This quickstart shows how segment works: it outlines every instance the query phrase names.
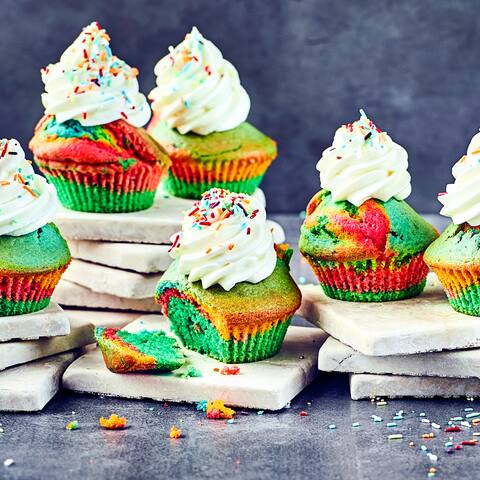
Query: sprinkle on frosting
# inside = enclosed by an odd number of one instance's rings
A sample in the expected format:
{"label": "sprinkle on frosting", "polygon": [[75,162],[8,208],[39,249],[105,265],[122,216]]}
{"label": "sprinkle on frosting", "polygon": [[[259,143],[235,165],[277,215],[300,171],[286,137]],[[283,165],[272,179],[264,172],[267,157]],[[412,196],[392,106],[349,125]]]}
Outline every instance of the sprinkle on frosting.
{"label": "sprinkle on frosting", "polygon": [[74,43],[63,53],[59,62],[46,67],[41,71],[46,93],[41,95],[46,114],[55,115],[59,124],[72,118],[78,121],[84,126],[101,125],[122,119],[137,127],[145,125],[150,117],[151,111],[144,95],[140,93],[137,78],[139,71],[113,55],[109,44],[110,38],[96,21],[85,27]]}
{"label": "sprinkle on frosting", "polygon": [[332,146],[326,149],[317,164],[317,169],[320,173],[320,180],[322,188],[330,191],[334,201],[347,200],[358,207],[367,200],[373,198],[386,201],[393,197],[403,201],[411,192],[410,176],[407,170],[408,166],[408,155],[404,148],[394,142],[386,132],[382,132],[367,116],[364,111],[360,110],[360,119],[339,128],[335,134]]}
{"label": "sprinkle on frosting", "polygon": [[58,201],[55,188],[42,177],[34,172],[31,162],[25,159],[24,151],[18,141],[14,139],[0,139],[0,235],[20,236],[30,233],[52,221],[58,208]]}
{"label": "sprinkle on frosting", "polygon": [[446,191],[438,194],[438,200],[443,206],[439,214],[452,218],[453,223],[459,225],[465,222],[472,226],[480,226],[480,133],[477,133],[472,139],[467,149],[467,153],[461,157],[452,169],[452,173],[455,179],[454,183],[446,185]]}
{"label": "sprinkle on frosting", "polygon": [[195,26],[192,30],[178,46],[169,48],[169,53],[156,64],[157,86],[149,94],[154,112],[172,128],[177,128],[181,134],[192,132],[202,135],[228,130],[236,127],[246,120],[250,107],[250,98],[240,83],[238,72],[232,64],[224,59],[219,49],[210,41],[204,38]]}
{"label": "sprinkle on frosting", "polygon": [[258,283],[272,274],[276,264],[276,256],[272,233],[266,221],[266,212],[262,205],[254,198],[248,195],[234,193],[223,189],[213,188],[204,194],[185,215],[182,227],[182,231],[172,237],[171,256],[178,260],[180,273],[187,275],[190,282],[201,280],[204,289],[218,283],[226,290],[230,290],[236,284],[244,281]]}

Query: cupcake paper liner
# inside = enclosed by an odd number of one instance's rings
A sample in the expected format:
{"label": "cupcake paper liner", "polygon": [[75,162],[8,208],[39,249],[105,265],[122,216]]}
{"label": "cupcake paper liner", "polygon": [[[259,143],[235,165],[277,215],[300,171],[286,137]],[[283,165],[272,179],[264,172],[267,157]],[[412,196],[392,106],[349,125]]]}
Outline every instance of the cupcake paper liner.
{"label": "cupcake paper liner", "polygon": [[473,316],[480,316],[480,267],[471,267],[455,268],[432,266],[433,270],[439,279],[444,289],[450,304],[455,311]]}
{"label": "cupcake paper liner", "polygon": [[270,164],[272,160],[267,160],[260,162],[250,159],[243,159],[224,163],[213,161],[202,163],[197,163],[193,161],[183,162],[174,161],[170,170],[168,178],[165,185],[168,192],[173,195],[185,198],[200,198],[201,194],[213,187],[223,188],[240,193],[252,194],[259,185],[267,168]]}
{"label": "cupcake paper liner", "polygon": [[393,257],[377,259],[373,268],[371,267],[364,271],[357,272],[351,262],[347,263],[340,262],[323,265],[308,257],[308,259],[326,295],[332,298],[350,301],[370,302],[393,301],[412,297],[421,293],[424,287],[429,269],[423,260],[423,253],[415,256],[407,263],[397,266],[397,258]]}
{"label": "cupcake paper liner", "polygon": [[150,170],[144,169],[137,169],[132,172],[119,172],[106,174],[54,169],[41,165],[41,169],[49,181],[55,186],[60,200],[64,207],[78,211],[102,213],[127,213],[147,209],[153,205],[156,190],[163,172],[159,166]]}
{"label": "cupcake paper liner", "polygon": [[24,275],[18,274],[6,274],[0,275],[0,316],[6,316],[19,315],[36,312],[48,306],[55,287],[68,265],[56,269],[48,272],[29,274]]}

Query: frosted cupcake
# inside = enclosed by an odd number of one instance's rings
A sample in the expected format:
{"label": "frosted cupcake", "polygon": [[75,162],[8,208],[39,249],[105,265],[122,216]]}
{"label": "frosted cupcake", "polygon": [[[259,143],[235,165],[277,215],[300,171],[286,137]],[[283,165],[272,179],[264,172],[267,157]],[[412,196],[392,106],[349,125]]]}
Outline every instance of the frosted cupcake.
{"label": "frosted cupcake", "polygon": [[407,152],[382,131],[361,111],[361,119],[351,124],[343,125],[335,134],[333,145],[325,150],[317,165],[319,171],[322,190],[314,196],[307,207],[306,218],[302,226],[299,247],[301,252],[311,265],[324,291],[328,296],[342,300],[371,302],[378,301],[398,300],[418,295],[424,288],[428,268],[423,259],[424,250],[438,235],[437,231],[420,216],[404,201],[411,191]]}
{"label": "frosted cupcake", "polygon": [[1,139],[0,144],[0,316],[18,315],[34,312],[44,308],[48,305],[54,289],[70,260],[70,254],[67,244],[52,221],[58,207],[57,195],[54,187],[42,177],[34,173],[31,163],[25,159],[24,151],[16,140]]}
{"label": "frosted cupcake", "polygon": [[275,249],[271,229],[267,226],[265,209],[252,197],[219,189],[212,189],[204,195],[185,216],[181,232],[173,237],[171,255],[175,259],[157,286],[156,299],[171,322],[172,329],[186,347],[228,363],[257,361],[274,355],[280,348],[291,318],[300,305],[300,291],[290,275],[288,267],[291,252],[283,248]]}
{"label": "frosted cupcake", "polygon": [[142,210],[151,206],[161,177],[170,164],[167,154],[141,127],[150,119],[151,111],[144,95],[140,93],[137,79],[138,71],[112,54],[107,33],[95,22],[86,27],[75,41],[64,53],[58,63],[49,66],[42,70],[42,79],[45,85],[45,92],[42,96],[46,114],[37,125],[30,147],[41,170],[57,189],[60,200],[65,207],[80,211],[109,213]]}
{"label": "frosted cupcake", "polygon": [[455,179],[454,183],[447,185],[446,192],[440,193],[438,199],[444,205],[440,213],[451,218],[453,222],[443,232],[437,240],[430,245],[425,254],[425,259],[427,263],[437,275],[443,286],[451,305],[455,310],[469,315],[480,316],[480,133],[477,133],[472,139],[468,147],[467,152],[453,167],[452,172]]}
{"label": "frosted cupcake", "polygon": [[152,101],[153,117],[147,130],[168,152],[172,161],[172,167],[165,182],[167,191],[176,196],[199,199],[203,192],[213,187],[217,187],[250,194],[258,187],[266,170],[277,154],[276,143],[246,121],[250,108],[250,98],[242,86],[236,68],[223,57],[219,49],[210,41],[205,39],[195,27],[183,41],[156,64],[157,85],[148,96]]}

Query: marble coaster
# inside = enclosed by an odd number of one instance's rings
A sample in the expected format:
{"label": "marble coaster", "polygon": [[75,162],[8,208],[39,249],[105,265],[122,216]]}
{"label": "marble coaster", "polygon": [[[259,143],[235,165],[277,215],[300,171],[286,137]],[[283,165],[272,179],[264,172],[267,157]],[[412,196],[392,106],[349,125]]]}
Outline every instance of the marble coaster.
{"label": "marble coaster", "polygon": [[[87,318],[72,318],[69,316],[70,322],[70,334],[63,336],[59,336],[48,338],[41,338],[37,340],[21,341],[13,341],[0,343],[0,371],[9,367],[29,362],[42,358],[75,349],[95,342],[94,332],[94,328]],[[68,315],[66,311],[64,315]]]}
{"label": "marble coaster", "polygon": [[37,339],[41,337],[51,337],[70,334],[70,324],[67,317],[62,309],[55,302],[51,301],[48,307],[40,311],[34,313],[14,316],[0,317],[0,342],[4,342],[15,339],[28,340]]}
{"label": "marble coaster", "polygon": [[166,245],[96,241],[86,240],[69,240],[68,242],[73,258],[96,263],[116,268],[136,271],[142,273],[153,273],[164,272],[169,266],[172,260],[168,253],[170,246]]}
{"label": "marble coaster", "polygon": [[18,411],[29,412],[42,410],[45,405],[49,402],[58,391],[60,387],[61,377],[66,368],[78,357],[79,353],[74,351],[49,357],[26,364],[11,368],[0,373],[0,411]]}
{"label": "marble coaster", "polygon": [[132,299],[119,297],[108,294],[95,292],[86,287],[77,284],[64,279],[61,279],[56,289],[53,297],[57,303],[65,307],[77,307],[98,309],[102,308],[113,310],[126,310],[140,312],[161,312],[161,307],[155,301],[153,297],[141,299]]}
{"label": "marble coaster", "polygon": [[[120,242],[128,242],[154,244],[169,244],[171,236],[181,228],[181,222],[185,211],[189,210],[193,204],[193,200],[171,197],[158,192],[153,207],[138,212],[115,214],[107,214],[80,212],[63,208],[59,210],[55,222],[65,238],[77,240],[98,240]],[[258,188],[254,195],[262,201],[264,194]]]}
{"label": "marble coaster", "polygon": [[139,314],[136,312],[124,312],[103,310],[85,309],[79,309],[65,308],[65,311],[70,321],[75,320],[75,321],[86,322],[94,326],[94,327],[99,326],[113,328],[122,328],[137,318]]}
{"label": "marble coaster", "polygon": [[331,299],[325,295],[319,285],[305,285],[301,287],[303,298],[302,306],[297,314],[302,316],[345,344],[366,355],[375,356],[413,354],[433,351],[462,349],[480,346],[480,318],[469,316],[456,312],[450,306],[435,274],[430,274],[427,281],[427,286],[421,295],[412,299],[392,302],[376,303],[349,302]]}
{"label": "marble coaster", "polygon": [[432,376],[461,378],[480,377],[480,349],[457,350],[407,355],[377,356],[369,356],[361,354],[330,336],[320,349],[318,359],[318,367],[320,371],[338,372],[402,375],[415,376]]}
{"label": "marble coaster", "polygon": [[[310,383],[314,380],[318,373],[316,359],[319,347],[327,337],[321,330],[305,327],[290,327],[281,350],[275,357],[255,363],[239,364],[241,371],[239,375],[226,376],[214,371],[214,368],[222,368],[224,364],[186,349],[187,365],[177,371],[166,374],[114,374],[106,368],[99,349],[89,352],[77,360],[68,368],[63,377],[63,387],[76,391],[129,398],[148,398],[160,401],[186,402],[190,403],[206,400],[222,399],[226,404],[246,408],[277,410],[281,409]],[[141,317],[127,328],[132,331],[155,328],[161,328],[169,332],[169,322],[162,316],[152,315]],[[202,372],[202,377],[192,378],[182,378],[182,374],[189,364]]]}
{"label": "marble coaster", "polygon": [[359,374],[352,374],[350,377],[350,392],[352,400],[366,399],[375,396],[386,398],[411,397],[420,398],[425,398],[442,397],[446,398],[471,396],[476,397],[480,396],[480,379],[476,378],[465,378],[463,379],[457,378],[423,377],[411,376],[389,375]]}
{"label": "marble coaster", "polygon": [[63,275],[64,279],[86,287],[95,292],[114,295],[120,297],[131,299],[138,299],[153,298],[156,286],[162,275],[163,274],[142,274],[125,270],[118,269],[81,260],[73,259],[68,268]]}

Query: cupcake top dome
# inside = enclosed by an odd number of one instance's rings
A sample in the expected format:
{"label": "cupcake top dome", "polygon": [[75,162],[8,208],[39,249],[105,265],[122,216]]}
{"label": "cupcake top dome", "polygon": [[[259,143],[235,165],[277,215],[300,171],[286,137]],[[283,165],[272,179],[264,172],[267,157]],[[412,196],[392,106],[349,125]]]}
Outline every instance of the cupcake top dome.
{"label": "cupcake top dome", "polygon": [[246,120],[250,107],[250,98],[240,82],[238,73],[234,66],[224,58],[220,50],[210,41],[204,38],[195,26],[180,44],[169,49],[169,53],[158,62],[155,68],[157,79],[157,86],[150,92],[149,97],[152,101],[152,110],[172,128],[176,128],[181,134],[192,132],[202,135],[233,129]]}
{"label": "cupcake top dome", "polygon": [[453,166],[452,173],[455,179],[454,183],[446,185],[446,191],[439,194],[438,198],[443,206],[439,214],[450,217],[454,224],[461,225],[459,224],[467,223],[472,226],[480,226],[480,131],[472,139],[467,149],[467,153],[461,157],[459,161]]}
{"label": "cupcake top dome", "polygon": [[320,173],[320,182],[323,189],[330,191],[333,201],[339,201],[346,200],[358,207],[369,199],[376,199],[386,201],[394,197],[399,200],[407,198],[411,192],[410,175],[407,170],[408,166],[408,155],[405,149],[393,141],[387,133],[380,130],[366,115],[364,111],[360,109],[360,119],[352,123],[341,126],[335,134],[332,146],[325,150],[317,164],[317,169]]}
{"label": "cupcake top dome", "polygon": [[55,188],[45,180],[45,178],[35,173],[30,162],[26,160],[24,152],[19,142],[14,139],[0,139],[0,235],[17,236],[25,235],[34,231],[52,221],[58,208],[58,201]]}
{"label": "cupcake top dome", "polygon": [[201,200],[197,201],[184,218],[181,232],[172,237],[173,244],[170,253],[172,257],[178,260],[178,272],[188,276],[189,283],[201,280],[204,289],[216,284],[220,285],[227,291],[232,289],[237,283],[244,282],[257,283],[269,277],[274,271],[277,260],[272,233],[266,221],[266,212],[262,205],[254,198],[248,195],[234,193],[223,189],[213,188],[202,195]]}
{"label": "cupcake top dome", "polygon": [[73,118],[85,126],[91,126],[107,124],[116,120],[123,119],[135,127],[141,127],[147,123],[151,115],[151,111],[145,96],[140,93],[137,79],[138,71],[113,55],[109,44],[110,38],[96,21],[85,27],[74,43],[62,54],[59,63],[49,65],[42,70],[42,79],[45,85],[45,93],[41,95],[46,115],[55,115],[58,124]]}

